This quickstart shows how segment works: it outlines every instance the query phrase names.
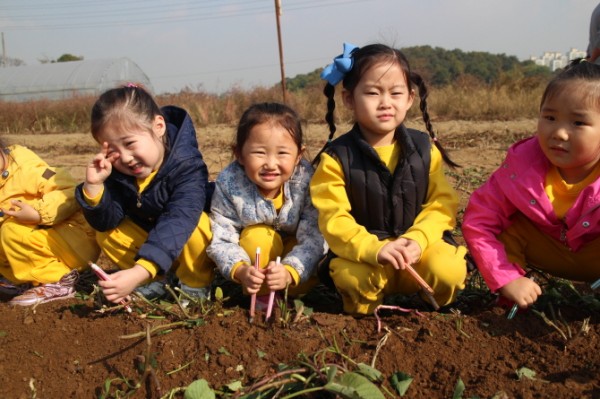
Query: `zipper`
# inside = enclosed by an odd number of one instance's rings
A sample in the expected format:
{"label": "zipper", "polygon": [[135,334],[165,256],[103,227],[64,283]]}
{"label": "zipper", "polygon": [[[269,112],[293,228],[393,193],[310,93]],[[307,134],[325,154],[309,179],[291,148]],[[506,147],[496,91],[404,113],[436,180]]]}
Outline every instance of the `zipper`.
{"label": "zipper", "polygon": [[565,245],[567,245],[566,242],[567,238],[566,236],[567,232],[567,228],[565,223],[563,221],[562,223],[560,232],[560,236],[559,240]]}

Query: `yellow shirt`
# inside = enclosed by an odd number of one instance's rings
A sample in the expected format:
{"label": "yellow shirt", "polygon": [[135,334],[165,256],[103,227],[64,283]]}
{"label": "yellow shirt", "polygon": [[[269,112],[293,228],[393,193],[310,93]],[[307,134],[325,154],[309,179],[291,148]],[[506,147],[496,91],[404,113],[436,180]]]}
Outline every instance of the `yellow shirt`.
{"label": "yellow shirt", "polygon": [[569,184],[564,181],[557,168],[553,166],[549,169],[545,179],[545,191],[553,207],[556,216],[562,220],[568,211],[573,205],[582,190],[600,177],[600,162],[591,173],[583,180],[574,184]]}
{"label": "yellow shirt", "polygon": [[[284,203],[284,199],[283,188],[282,188],[274,199],[265,198],[265,200],[272,202],[277,212],[280,210]],[[292,267],[288,265],[284,265],[285,269],[289,272],[291,276],[293,281],[292,281],[291,285],[296,286],[300,282],[300,277],[297,271]],[[233,281],[240,282],[234,277],[239,267],[245,264],[245,262],[241,261],[233,266],[230,276]]]}
{"label": "yellow shirt", "polygon": [[[340,257],[356,262],[378,266],[377,255],[380,250],[390,239],[381,241],[374,235],[368,232],[364,226],[358,224],[350,213],[351,207],[345,188],[344,172],[338,160],[327,154],[323,153],[310,185],[313,204],[319,212],[319,228],[333,252]],[[458,196],[445,177],[440,152],[432,145],[428,187],[425,201],[413,224],[401,237],[417,241],[423,253],[429,244],[440,240],[444,231],[454,229],[458,202]],[[393,170],[397,164],[400,154],[399,144],[395,143],[388,146],[374,148],[388,169]]]}
{"label": "yellow shirt", "polygon": [[[152,277],[156,276],[156,275],[160,269],[158,265],[151,261],[143,258],[139,258],[136,262],[150,273]],[[138,193],[141,193],[150,183],[154,178],[158,172],[158,170],[152,172],[148,177],[141,179],[137,179],[136,181],[138,188]],[[94,206],[98,205],[102,197],[104,190],[103,190],[94,197],[89,197],[85,190],[83,190],[85,200],[90,206]]]}

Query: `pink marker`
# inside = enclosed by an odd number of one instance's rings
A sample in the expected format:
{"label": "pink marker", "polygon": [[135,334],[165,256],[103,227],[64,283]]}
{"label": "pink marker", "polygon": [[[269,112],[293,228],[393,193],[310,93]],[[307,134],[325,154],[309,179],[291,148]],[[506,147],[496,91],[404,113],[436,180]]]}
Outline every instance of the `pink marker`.
{"label": "pink marker", "polygon": [[[251,295],[250,313],[249,322],[253,322],[256,306],[256,297],[257,297],[256,293],[255,293]],[[260,260],[260,247],[257,247],[256,250],[255,258],[255,262],[254,266],[256,270],[259,268]]]}
{"label": "pink marker", "polygon": [[[96,264],[92,262],[89,262],[89,264],[92,269],[98,277],[99,278],[104,281],[110,281],[111,279],[109,275],[101,268]],[[121,300],[120,302],[129,313],[133,313],[131,308],[125,300]]]}
{"label": "pink marker", "polygon": [[[274,289],[270,291],[267,309],[266,314],[265,321],[268,321],[271,315],[274,303],[275,293]],[[277,256],[276,260],[276,264],[280,266],[280,262],[281,258]]]}

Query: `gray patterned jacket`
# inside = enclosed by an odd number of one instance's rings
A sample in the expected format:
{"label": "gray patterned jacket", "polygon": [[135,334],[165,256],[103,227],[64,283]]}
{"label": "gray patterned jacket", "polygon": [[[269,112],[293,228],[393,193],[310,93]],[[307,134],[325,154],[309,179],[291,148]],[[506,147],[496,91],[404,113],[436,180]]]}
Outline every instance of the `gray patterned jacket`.
{"label": "gray patterned jacket", "polygon": [[284,237],[294,235],[298,243],[280,262],[292,267],[298,272],[301,282],[305,282],[316,270],[316,265],[326,252],[327,247],[318,227],[318,214],[310,199],[309,185],[313,170],[309,162],[302,159],[289,181],[284,184],[284,203],[278,214],[272,202],[264,199],[260,194],[255,184],[248,179],[242,166],[236,161],[228,165],[217,177],[215,191],[212,198],[211,213],[211,227],[213,235],[212,241],[207,250],[208,256],[213,260],[224,277],[230,280],[233,266],[241,261],[251,264],[250,257],[239,244],[240,234],[245,227],[257,224],[265,224],[273,227]]}

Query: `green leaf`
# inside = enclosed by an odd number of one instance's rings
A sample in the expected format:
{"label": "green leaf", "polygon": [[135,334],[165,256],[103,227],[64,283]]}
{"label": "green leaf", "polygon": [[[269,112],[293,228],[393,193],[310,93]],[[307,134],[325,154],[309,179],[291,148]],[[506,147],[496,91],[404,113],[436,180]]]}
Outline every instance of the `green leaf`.
{"label": "green leaf", "polygon": [[368,365],[363,363],[359,363],[357,372],[366,377],[371,381],[376,382],[377,382],[381,381],[383,377],[382,373],[378,370]]}
{"label": "green leaf", "polygon": [[262,350],[256,349],[258,357],[262,359],[263,358],[266,356],[266,352],[260,351]]}
{"label": "green leaf", "polygon": [[413,380],[412,376],[408,374],[401,372],[395,372],[390,378],[390,383],[396,390],[400,396],[404,396]]}
{"label": "green leaf", "polygon": [[296,299],[292,302],[294,303],[294,307],[296,310],[302,307],[304,307],[304,305],[303,301],[299,300],[300,299]]}
{"label": "green leaf", "polygon": [[205,324],[205,320],[202,318],[198,318],[200,319],[190,320],[185,321],[189,324],[190,324],[190,327],[198,326],[202,326]]}
{"label": "green leaf", "polygon": [[220,347],[218,350],[219,353],[224,354],[228,356],[231,356],[230,352],[228,352],[228,350],[224,347]]}
{"label": "green leaf", "polygon": [[8,335],[8,332],[3,330],[1,331],[0,332],[0,337],[4,337]]}
{"label": "green leaf", "polygon": [[230,391],[235,392],[242,388],[242,382],[238,380],[236,380],[226,385],[226,386]]}
{"label": "green leaf", "polygon": [[324,388],[328,391],[339,395],[346,399],[385,399],[384,395],[381,392],[378,387],[371,382],[365,377],[357,373],[350,372],[341,375],[325,385]]}
{"label": "green leaf", "polygon": [[110,391],[111,385],[113,380],[109,379],[106,379],[104,382],[104,393],[108,394]]}
{"label": "green leaf", "polygon": [[218,301],[222,301],[223,299],[223,292],[221,287],[216,287],[215,292],[215,299]]}
{"label": "green leaf", "polygon": [[518,380],[520,380],[524,378],[528,378],[529,379],[534,380],[536,375],[536,372],[528,368],[524,367],[521,368],[516,370],[516,372]]}
{"label": "green leaf", "polygon": [[184,395],[184,399],[215,399],[216,397],[214,392],[209,386],[208,382],[204,379],[200,379],[193,382],[189,385],[185,391]]}
{"label": "green leaf", "polygon": [[460,377],[459,377],[454,388],[453,399],[461,399],[466,388],[464,383]]}
{"label": "green leaf", "polygon": [[334,365],[335,366],[331,366],[327,367],[327,381],[329,382],[333,381],[337,373],[338,368]]}
{"label": "green leaf", "polygon": [[306,316],[311,316],[313,312],[313,309],[309,307],[306,307],[302,300],[298,300],[300,299],[296,299],[292,302],[294,302],[294,308],[297,313],[300,313]]}
{"label": "green leaf", "polygon": [[296,311],[296,312],[300,312],[304,315],[310,317],[313,313],[313,308],[305,306],[305,305],[302,300],[296,299],[294,301],[294,307]]}

